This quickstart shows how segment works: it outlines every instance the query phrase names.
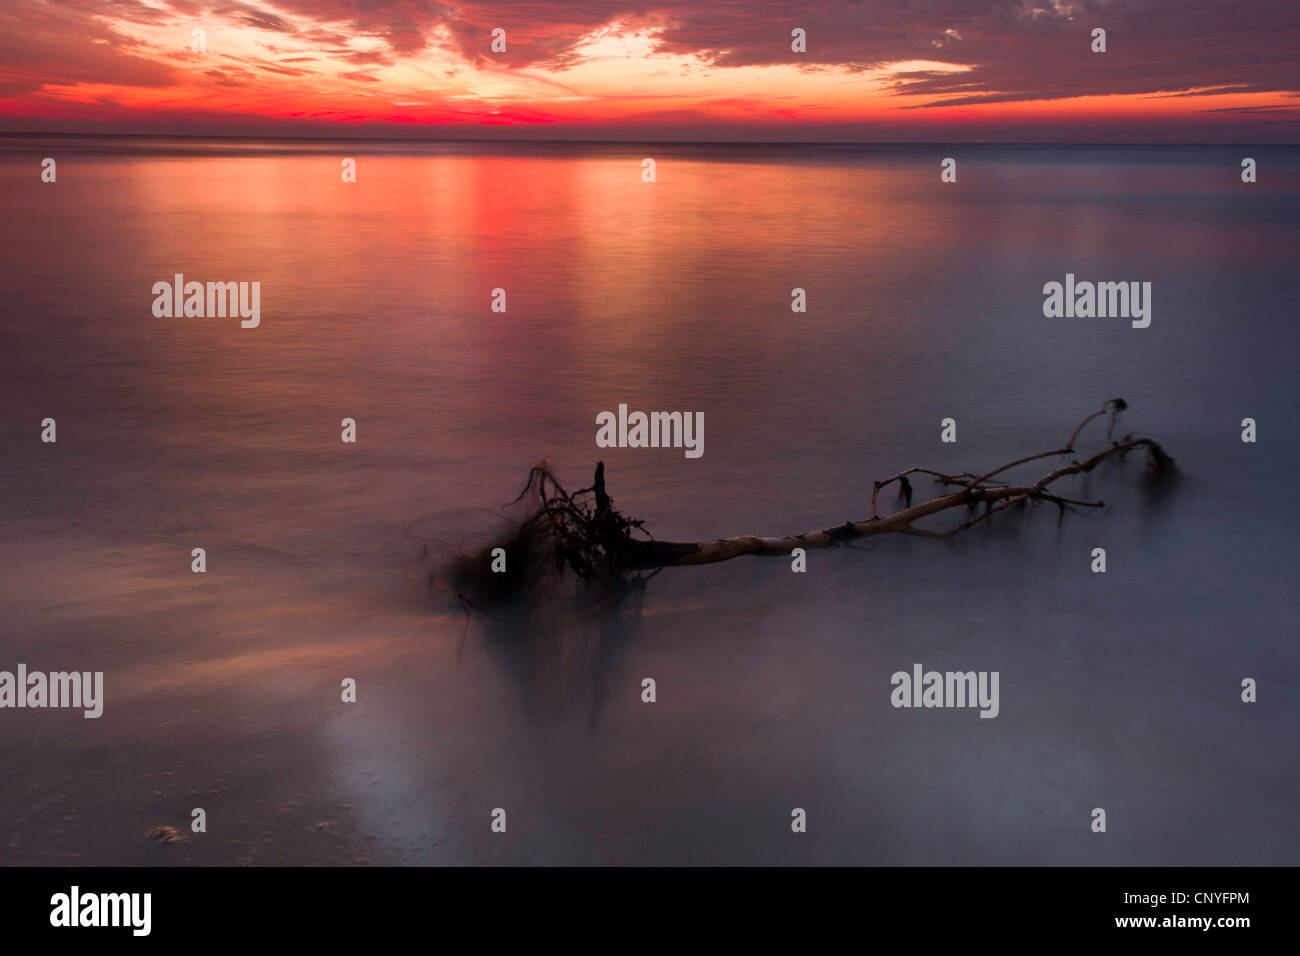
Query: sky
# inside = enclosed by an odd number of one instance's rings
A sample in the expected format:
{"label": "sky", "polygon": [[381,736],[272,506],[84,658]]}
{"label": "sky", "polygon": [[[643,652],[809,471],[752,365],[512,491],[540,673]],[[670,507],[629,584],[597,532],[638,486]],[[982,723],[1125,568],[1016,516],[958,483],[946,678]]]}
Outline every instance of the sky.
{"label": "sky", "polygon": [[[638,0],[464,2],[428,0],[0,0],[0,131],[283,136],[717,141],[1300,142],[1300,0],[817,0],[807,3],[726,0],[674,3]],[[1093,52],[1095,28],[1105,29],[1106,52]],[[804,31],[806,50],[793,50],[795,29]],[[493,49],[493,30],[504,31],[504,51]]]}

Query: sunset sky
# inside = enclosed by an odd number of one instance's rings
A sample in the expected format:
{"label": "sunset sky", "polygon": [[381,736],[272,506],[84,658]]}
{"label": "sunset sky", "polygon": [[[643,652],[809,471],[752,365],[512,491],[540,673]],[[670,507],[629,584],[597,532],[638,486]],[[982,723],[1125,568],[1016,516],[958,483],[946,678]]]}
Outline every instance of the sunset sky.
{"label": "sunset sky", "polygon": [[[789,3],[737,0],[691,3],[621,0],[580,0],[572,3],[409,0],[116,0],[3,0],[0,4],[0,131],[585,139],[929,141],[1300,141],[1300,1],[1237,3],[1220,0],[953,0]],[[1095,27],[1107,30],[1107,53],[1090,52]],[[491,52],[493,28],[506,30],[506,53]],[[806,30],[807,53],[792,52],[791,31]],[[205,52],[193,50],[196,29],[202,29]]]}

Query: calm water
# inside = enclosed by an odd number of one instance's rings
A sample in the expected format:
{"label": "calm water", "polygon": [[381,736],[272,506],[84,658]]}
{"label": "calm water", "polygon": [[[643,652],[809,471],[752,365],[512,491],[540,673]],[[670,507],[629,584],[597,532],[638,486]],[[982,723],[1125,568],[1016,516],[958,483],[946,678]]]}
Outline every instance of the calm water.
{"label": "calm water", "polygon": [[[0,711],[0,861],[15,863],[597,863],[1182,864],[1298,862],[1296,502],[1300,150],[1280,148],[888,148],[184,143],[0,140],[4,325],[0,367],[0,669],[104,670],[108,698],[97,722],[68,711]],[[912,465],[975,471],[1061,445],[1080,418],[1114,395],[1130,402],[1122,427],[1159,438],[1183,470],[1169,495],[1145,494],[1139,461],[1100,470],[1072,489],[1112,507],[1057,523],[1054,508],[986,527],[953,544],[906,538],[810,555],[807,575],[777,558],[663,572],[648,586],[639,613],[543,616],[514,627],[466,619],[426,577],[454,548],[482,540],[535,461],[548,456],[574,488],[603,456],[616,503],[667,539],[791,533],[868,516],[871,481]],[[999,670],[1001,714],[891,708],[889,675],[919,662],[939,670]],[[1043,318],[1041,286],[1069,272],[1082,279],[1152,281],[1152,324]],[[705,452],[595,448],[595,414],[618,404],[705,412]],[[152,284],[180,272],[188,279],[261,282],[261,327],[245,331],[234,319],[154,318]],[[153,826],[187,827],[193,806],[207,810],[209,831],[163,847],[147,838]],[[958,184],[938,183],[939,159],[958,157]],[[1260,182],[1239,183],[1240,156],[1259,160]],[[789,833],[791,807],[808,810],[808,834]],[[358,183],[339,182],[341,157],[358,158]],[[359,703],[339,703],[341,678],[357,679]],[[1107,548],[1109,573],[1089,573],[1092,548]],[[58,183],[40,183],[41,157],[57,158]],[[341,418],[357,419],[358,444],[339,442]],[[189,572],[192,547],[207,548],[208,573]],[[942,418],[958,420],[958,443],[939,443]],[[1089,832],[1091,808],[1107,809],[1108,833]],[[1259,681],[1259,703],[1239,702],[1245,676]],[[508,834],[488,831],[494,807],[508,810]],[[1259,443],[1239,441],[1245,416],[1259,421]],[[790,312],[791,288],[807,289],[808,313]],[[57,419],[58,444],[39,442],[44,417]],[[640,182],[642,157],[657,158],[657,183]],[[658,703],[640,703],[645,676],[657,680]],[[507,289],[508,312],[489,310],[495,287]]]}

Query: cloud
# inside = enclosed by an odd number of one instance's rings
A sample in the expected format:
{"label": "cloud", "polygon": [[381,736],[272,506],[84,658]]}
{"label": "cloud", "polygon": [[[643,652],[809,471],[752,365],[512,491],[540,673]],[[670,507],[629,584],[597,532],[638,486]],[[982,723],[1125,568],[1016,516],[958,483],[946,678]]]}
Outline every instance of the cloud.
{"label": "cloud", "polygon": [[291,33],[296,32],[294,27],[289,23],[276,15],[246,8],[234,16],[234,20],[259,29],[276,32]]}
{"label": "cloud", "polygon": [[[636,125],[650,116],[707,127],[720,109],[796,124],[839,102],[838,123],[847,121],[844,104],[863,103],[910,117],[899,122],[918,124],[974,107],[1112,96],[1143,101],[1148,110],[1194,111],[1190,98],[1228,97],[1205,105],[1220,113],[1251,112],[1289,120],[1290,113],[1251,100],[1300,94],[1294,51],[1300,48],[1300,20],[1293,0],[1017,0],[831,0],[801,5],[782,0],[444,0],[33,0],[0,1],[0,112],[31,114],[35,104],[81,86],[87,103],[107,87],[176,90],[170,97],[118,96],[133,103],[176,103],[188,86],[241,85],[252,103],[319,102],[320,89],[292,81],[321,75],[335,81],[327,89],[352,98],[347,115],[413,98],[447,108],[446,116],[523,123],[576,115],[565,100],[597,103],[608,121]],[[210,22],[209,49],[225,59],[189,53],[190,27]],[[807,31],[807,53],[790,50],[790,33],[797,26]],[[1108,53],[1091,53],[1091,30],[1107,30]],[[506,30],[507,53],[490,51],[493,28]],[[412,76],[456,79],[415,90]],[[790,102],[794,90],[816,89],[821,97]],[[478,98],[474,109],[446,107],[450,97],[461,103]],[[241,65],[207,71],[213,61]]]}
{"label": "cloud", "polygon": [[[101,19],[90,15],[77,4],[58,5],[29,0],[6,0],[0,7],[0,95],[9,97],[51,86],[91,83],[138,87],[166,87],[179,79],[175,68],[131,51],[140,47],[138,41]],[[129,15],[142,16],[138,3],[128,3],[123,8]]]}

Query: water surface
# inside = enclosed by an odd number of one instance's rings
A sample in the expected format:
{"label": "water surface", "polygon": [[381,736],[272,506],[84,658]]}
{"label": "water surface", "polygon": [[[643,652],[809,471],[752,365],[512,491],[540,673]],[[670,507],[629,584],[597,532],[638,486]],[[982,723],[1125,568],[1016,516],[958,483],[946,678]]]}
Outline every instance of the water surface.
{"label": "water surface", "polygon": [[[0,860],[12,863],[466,863],[1293,864],[1297,861],[1295,494],[1300,150],[1285,148],[574,146],[7,138],[0,153],[5,348],[0,353],[0,668],[104,670],[108,700],[97,722],[64,711],[1,711]],[[954,543],[904,538],[811,555],[806,575],[775,558],[663,572],[624,614],[550,615],[513,629],[466,618],[426,582],[441,553],[485,533],[535,461],[547,457],[574,488],[602,456],[617,505],[667,539],[794,533],[868,516],[871,481],[912,465],[975,472],[1063,443],[1079,419],[1116,395],[1130,403],[1121,427],[1157,437],[1178,460],[1182,478],[1167,496],[1145,493],[1140,461],[1098,471],[1072,489],[1111,506],[1058,524],[1055,508],[1014,516]],[[917,662],[940,670],[999,670],[1002,712],[893,710],[888,676]],[[1066,276],[1153,282],[1153,324],[1043,318],[1041,286]],[[595,415],[618,406],[705,412],[705,452],[595,448]],[[262,324],[152,316],[154,282],[186,279],[261,282]],[[209,832],[160,847],[149,829],[187,826],[194,806],[207,809]],[[1259,160],[1260,182],[1239,183],[1244,154]],[[958,157],[958,183],[938,182],[942,157]],[[1259,680],[1259,703],[1240,703],[1241,678]],[[58,183],[40,183],[41,157],[58,159]],[[339,702],[341,678],[357,679],[359,703]],[[808,810],[808,834],[790,833],[791,808]],[[208,573],[190,573],[191,548],[207,548]],[[1089,832],[1091,808],[1108,810],[1108,833]],[[340,183],[342,157],[358,159],[358,182]],[[508,810],[508,834],[488,831],[494,807]],[[357,445],[338,440],[343,417],[358,421]],[[1089,573],[1094,547],[1107,549],[1108,573]],[[57,444],[38,441],[43,418],[57,419]],[[957,444],[938,441],[945,417],[958,420]],[[1239,440],[1246,416],[1260,423],[1256,445]],[[658,182],[640,182],[643,157],[656,157]],[[657,680],[658,702],[641,703],[642,678]],[[807,290],[808,313],[790,312],[794,287]],[[494,288],[507,289],[508,312],[489,310]]]}

